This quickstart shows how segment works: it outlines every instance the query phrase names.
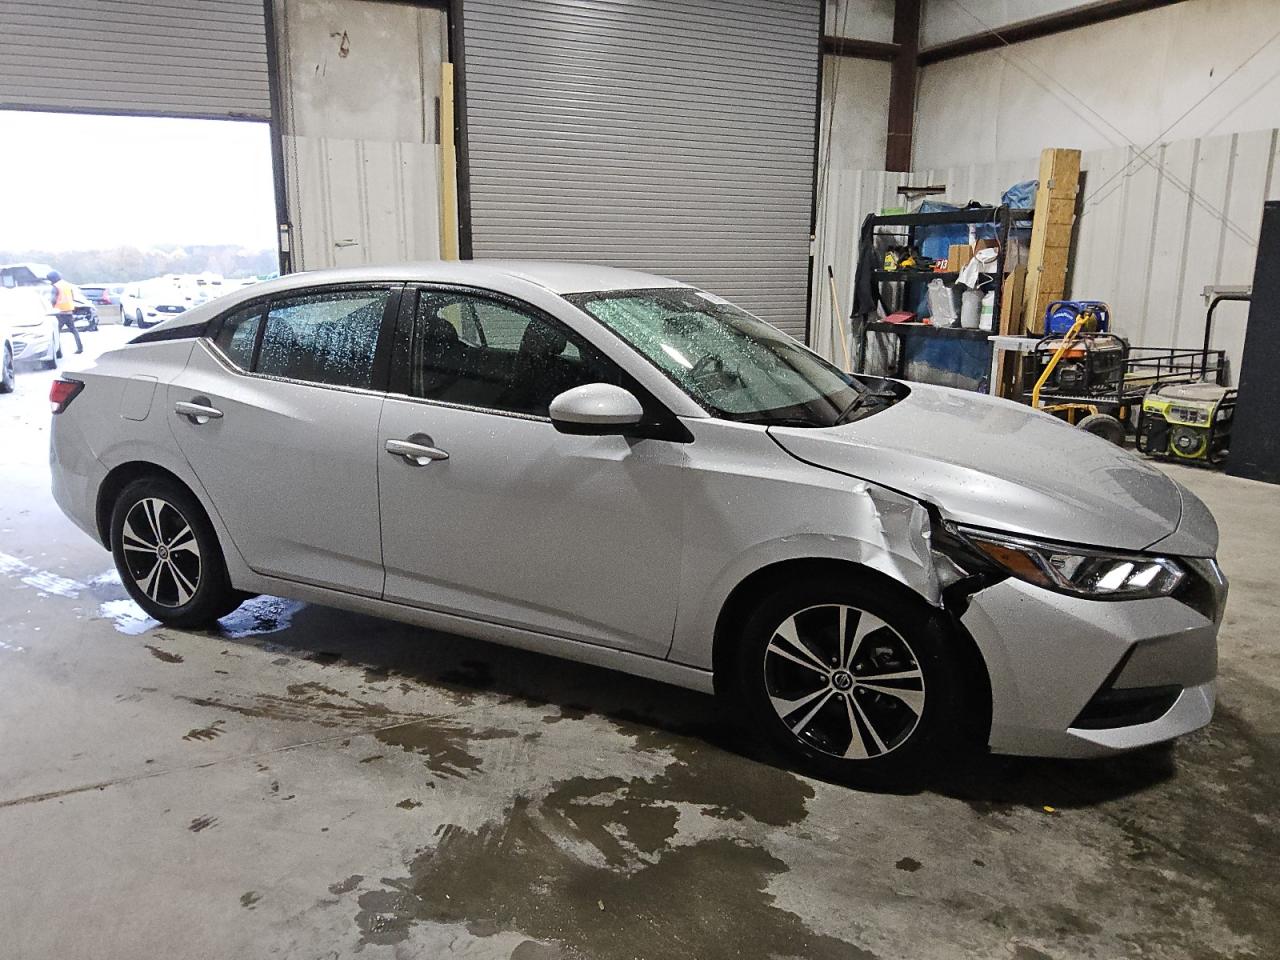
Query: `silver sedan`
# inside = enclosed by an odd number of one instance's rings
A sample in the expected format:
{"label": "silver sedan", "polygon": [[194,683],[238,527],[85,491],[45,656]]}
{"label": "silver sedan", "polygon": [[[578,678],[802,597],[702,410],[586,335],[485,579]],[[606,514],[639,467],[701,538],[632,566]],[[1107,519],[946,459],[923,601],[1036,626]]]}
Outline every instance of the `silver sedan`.
{"label": "silver sedan", "polygon": [[1226,594],[1213,518],[1190,492],[1131,454],[1024,406],[975,394],[844,373],[776,329],[716,296],[661,276],[574,264],[465,262],[297,275],[243,289],[169,320],[51,387],[53,494],[70,518],[113,553],[125,586],[148,615],[177,626],[208,624],[256,592],[296,597],[566,657],[721,695],[734,713],[812,772],[867,784],[920,773],[936,756],[966,743],[1005,753],[1091,757],[1166,740],[1204,726],[1213,714],[1216,638]]}

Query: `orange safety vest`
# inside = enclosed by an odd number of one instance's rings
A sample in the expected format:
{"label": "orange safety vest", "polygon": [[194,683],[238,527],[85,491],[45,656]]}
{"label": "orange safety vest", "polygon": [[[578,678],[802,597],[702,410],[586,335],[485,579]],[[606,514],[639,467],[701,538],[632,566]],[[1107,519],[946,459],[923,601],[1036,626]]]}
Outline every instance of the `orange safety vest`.
{"label": "orange safety vest", "polygon": [[62,313],[70,313],[74,311],[74,300],[71,285],[62,279],[53,284],[56,295],[54,306],[55,312]]}

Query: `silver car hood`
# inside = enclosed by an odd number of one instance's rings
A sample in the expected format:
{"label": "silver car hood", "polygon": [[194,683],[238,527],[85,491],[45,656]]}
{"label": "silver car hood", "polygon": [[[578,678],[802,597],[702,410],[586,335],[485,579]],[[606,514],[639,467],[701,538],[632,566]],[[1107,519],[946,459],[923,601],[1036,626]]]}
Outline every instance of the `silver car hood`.
{"label": "silver car hood", "polygon": [[[1210,515],[1189,492],[1150,464],[1102,439],[1020,404],[971,392],[912,383],[909,395],[886,409],[849,424],[831,428],[769,427],[769,434],[791,455],[811,464],[888,487],[936,505],[949,520],[1047,539],[1111,548],[1143,550],[1169,538],[1183,555],[1213,555],[1218,533]],[[1190,529],[1181,529],[1184,495],[1191,500]]]}

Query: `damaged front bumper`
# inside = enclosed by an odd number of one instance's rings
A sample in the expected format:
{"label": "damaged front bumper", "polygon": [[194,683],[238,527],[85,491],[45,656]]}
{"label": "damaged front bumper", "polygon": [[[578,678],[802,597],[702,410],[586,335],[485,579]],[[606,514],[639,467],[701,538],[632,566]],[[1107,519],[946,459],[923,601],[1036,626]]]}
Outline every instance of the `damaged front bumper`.
{"label": "damaged front bumper", "polygon": [[[993,697],[989,747],[995,753],[1061,757],[1096,757],[1150,745],[1194,731],[1210,722],[1214,706],[1219,602],[1209,606],[1174,597],[1105,602],[1055,593],[1010,577],[972,593],[959,620],[976,643],[988,669]],[[1225,592],[1224,580],[1211,586]]]}

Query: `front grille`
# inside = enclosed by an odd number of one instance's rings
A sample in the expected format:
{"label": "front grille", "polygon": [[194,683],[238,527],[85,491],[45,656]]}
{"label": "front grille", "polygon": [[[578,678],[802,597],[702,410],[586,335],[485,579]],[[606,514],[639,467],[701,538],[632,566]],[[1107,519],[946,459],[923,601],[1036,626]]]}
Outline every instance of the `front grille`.
{"label": "front grille", "polygon": [[177,305],[160,305],[156,307],[156,312],[161,313],[165,313],[176,314],[185,312],[185,307]]}

